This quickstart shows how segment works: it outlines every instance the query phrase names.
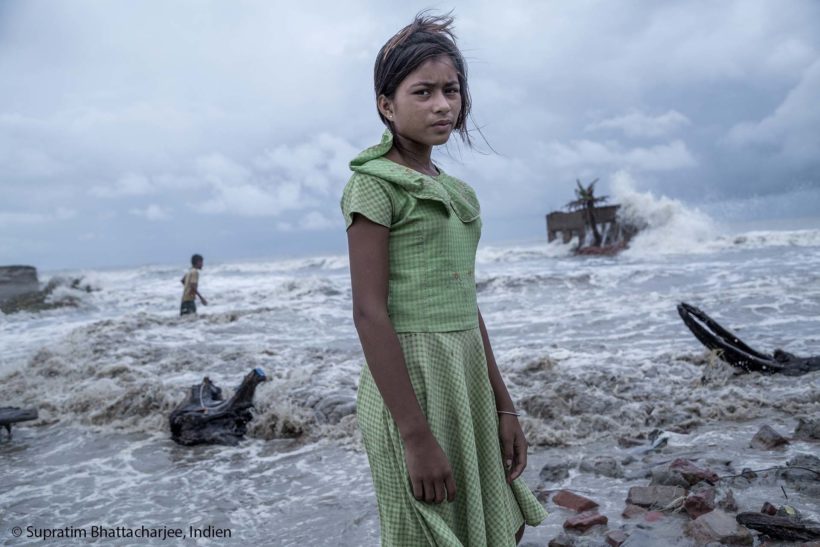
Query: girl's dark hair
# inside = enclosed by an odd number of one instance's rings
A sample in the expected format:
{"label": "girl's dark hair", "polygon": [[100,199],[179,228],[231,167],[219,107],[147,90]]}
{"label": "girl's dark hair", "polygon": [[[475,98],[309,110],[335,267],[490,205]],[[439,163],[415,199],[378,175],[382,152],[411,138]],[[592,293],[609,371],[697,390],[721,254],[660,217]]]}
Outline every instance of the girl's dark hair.
{"label": "girl's dark hair", "polygon": [[[467,80],[467,65],[456,44],[456,38],[451,27],[454,19],[451,15],[432,15],[425,11],[417,13],[412,23],[400,30],[382,47],[377,56],[374,68],[374,85],[376,97],[383,95],[392,99],[400,83],[412,72],[429,59],[441,55],[447,55],[452,61],[458,75],[461,100],[461,110],[454,124],[454,128],[468,145],[471,144],[466,125],[466,121],[470,113],[471,103]],[[395,136],[393,123],[378,111],[380,118]]]}

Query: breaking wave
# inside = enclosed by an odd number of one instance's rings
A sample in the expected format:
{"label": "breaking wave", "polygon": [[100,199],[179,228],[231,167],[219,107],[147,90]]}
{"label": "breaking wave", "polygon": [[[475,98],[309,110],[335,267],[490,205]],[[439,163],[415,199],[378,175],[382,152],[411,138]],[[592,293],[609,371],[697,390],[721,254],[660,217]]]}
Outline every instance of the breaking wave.
{"label": "breaking wave", "polygon": [[521,261],[568,257],[572,255],[573,243],[577,246],[577,240],[567,244],[562,244],[558,239],[550,243],[545,242],[543,243],[506,247],[496,246],[479,246],[475,262],[479,265],[503,264]]}
{"label": "breaking wave", "polygon": [[820,247],[820,230],[792,230],[790,231],[752,231],[732,236],[727,236],[721,237],[716,240],[718,245],[722,248],[748,248],[753,249],[769,247]]}
{"label": "breaking wave", "polygon": [[[352,360],[349,352],[312,349],[290,352],[267,347],[264,343],[211,346],[199,337],[208,334],[221,338],[254,313],[216,314],[194,319],[137,314],[126,318],[101,321],[79,328],[36,352],[25,365],[0,377],[5,388],[17,394],[14,404],[38,408],[42,424],[61,422],[147,432],[167,429],[167,419],[172,409],[182,401],[189,386],[198,383],[207,374],[229,395],[249,370],[258,366],[268,373],[270,381],[258,386],[256,399],[257,417],[252,423],[251,434],[263,438],[333,436],[322,429],[332,429],[352,412],[356,388],[351,382],[338,382],[328,369]],[[338,385],[330,401],[324,395],[328,390],[325,383]],[[340,426],[351,434],[353,428]]]}
{"label": "breaking wave", "polygon": [[621,205],[618,215],[621,222],[638,227],[640,231],[632,240],[624,255],[632,259],[659,255],[713,253],[727,250],[790,246],[809,247],[820,246],[820,230],[764,231],[755,231],[732,235],[727,234],[728,228],[716,222],[707,214],[680,201],[664,196],[657,197],[650,192],[640,192],[635,190],[633,181],[627,173],[621,172],[615,174],[612,186],[615,198]]}
{"label": "breaking wave", "polygon": [[584,365],[573,364],[578,359],[558,360],[545,356],[520,362],[516,369],[507,373],[510,390],[521,394],[516,405],[527,414],[522,419],[529,443],[536,446],[561,446],[607,438],[632,435],[653,429],[659,429],[685,434],[709,423],[744,422],[769,416],[774,409],[792,416],[812,416],[817,403],[816,388],[809,383],[798,388],[786,377],[741,374],[709,353],[661,354],[653,361],[637,366],[612,368],[592,364],[597,358],[589,355],[591,363]]}
{"label": "breaking wave", "polygon": [[639,192],[634,189],[634,183],[627,173],[620,172],[615,175],[612,186],[615,198],[621,205],[618,215],[622,223],[634,226],[640,230],[630,243],[627,256],[638,257],[671,254],[703,252],[707,250],[706,244],[714,240],[718,231],[716,223],[707,215],[695,209],[688,207],[681,202],[664,196],[658,197],[649,192]]}
{"label": "breaking wave", "polygon": [[[166,431],[169,413],[184,399],[187,388],[209,375],[229,396],[250,368],[262,367],[270,379],[256,388],[256,417],[249,425],[249,436],[263,439],[298,438],[307,441],[327,438],[359,443],[355,420],[355,382],[362,364],[358,349],[334,350],[312,346],[293,351],[260,343],[213,346],[200,339],[203,335],[219,336],[236,329],[250,314],[215,314],[194,320],[138,314],[129,318],[101,321],[72,331],[68,336],[39,350],[24,367],[0,378],[6,388],[17,395],[14,403],[39,408],[41,424],[60,422],[144,432]],[[557,352],[558,359],[548,354],[526,356],[507,354],[502,367],[518,407],[525,412],[523,424],[534,446],[559,446],[654,428],[685,433],[707,422],[744,421],[763,416],[774,409],[793,415],[810,415],[817,403],[815,389],[809,382],[797,387],[791,379],[756,375],[736,375],[734,369],[702,354],[660,354],[657,359],[628,366],[598,365],[601,359],[611,360],[613,352],[603,347],[595,354]]]}
{"label": "breaking wave", "polygon": [[477,280],[476,287],[478,293],[506,293],[510,291],[521,291],[530,289],[537,290],[553,290],[582,288],[590,286],[593,277],[588,273],[562,275],[549,274],[509,275],[501,275],[491,276],[484,279],[480,278]]}

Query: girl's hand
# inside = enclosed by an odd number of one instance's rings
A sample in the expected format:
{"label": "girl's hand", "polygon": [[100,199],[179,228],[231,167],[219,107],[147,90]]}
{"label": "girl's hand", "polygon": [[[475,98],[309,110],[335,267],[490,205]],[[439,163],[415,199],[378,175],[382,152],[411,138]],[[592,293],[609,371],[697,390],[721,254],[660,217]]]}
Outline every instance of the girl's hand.
{"label": "girl's hand", "polygon": [[509,414],[499,414],[499,433],[501,444],[504,467],[507,475],[507,482],[510,483],[521,475],[527,464],[527,442],[518,420],[516,416]]}
{"label": "girl's hand", "polygon": [[414,496],[417,500],[429,503],[441,503],[446,499],[451,502],[455,500],[456,487],[449,461],[433,435],[429,431],[416,438],[405,440],[405,458]]}

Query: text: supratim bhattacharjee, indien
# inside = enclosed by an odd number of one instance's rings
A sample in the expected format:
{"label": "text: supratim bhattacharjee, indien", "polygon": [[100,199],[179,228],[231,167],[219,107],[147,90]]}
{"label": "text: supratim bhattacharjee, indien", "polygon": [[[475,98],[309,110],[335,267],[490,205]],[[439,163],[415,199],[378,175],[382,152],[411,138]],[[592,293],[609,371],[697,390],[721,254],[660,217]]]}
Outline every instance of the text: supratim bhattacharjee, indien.
{"label": "text: supratim bhattacharjee, indien", "polygon": [[58,528],[39,528],[32,526],[26,526],[26,538],[40,538],[44,540],[66,538],[86,538],[93,539],[104,538],[109,539],[132,538],[158,539],[162,540],[171,539],[204,538],[232,538],[232,529],[224,528],[219,528],[209,525],[205,527],[188,526],[187,528],[159,527],[147,527],[143,526],[133,527],[118,526],[112,527],[94,525],[89,527],[80,527],[69,526]]}

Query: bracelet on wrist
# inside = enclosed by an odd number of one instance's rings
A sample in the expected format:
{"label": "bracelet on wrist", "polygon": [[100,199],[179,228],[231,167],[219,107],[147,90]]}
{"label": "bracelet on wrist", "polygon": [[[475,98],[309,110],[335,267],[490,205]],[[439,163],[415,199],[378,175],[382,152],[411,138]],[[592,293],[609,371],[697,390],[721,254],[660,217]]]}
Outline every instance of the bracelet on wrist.
{"label": "bracelet on wrist", "polygon": [[519,413],[511,411],[507,411],[499,410],[496,412],[499,414],[505,414],[514,416],[519,417],[520,415]]}

